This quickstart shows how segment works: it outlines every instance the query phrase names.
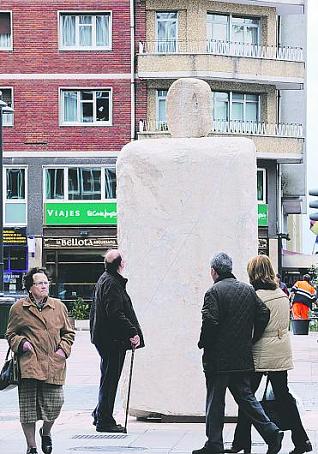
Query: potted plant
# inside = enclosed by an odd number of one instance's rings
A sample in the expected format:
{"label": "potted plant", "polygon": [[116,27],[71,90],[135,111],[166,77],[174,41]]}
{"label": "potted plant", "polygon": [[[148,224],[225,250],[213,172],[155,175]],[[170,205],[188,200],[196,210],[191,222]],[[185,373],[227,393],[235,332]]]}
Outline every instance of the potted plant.
{"label": "potted plant", "polygon": [[89,318],[90,306],[87,302],[86,303],[82,297],[78,297],[73,303],[70,312],[70,316],[74,318],[75,320],[75,329],[78,330],[88,330],[89,328],[89,324],[88,322]]}

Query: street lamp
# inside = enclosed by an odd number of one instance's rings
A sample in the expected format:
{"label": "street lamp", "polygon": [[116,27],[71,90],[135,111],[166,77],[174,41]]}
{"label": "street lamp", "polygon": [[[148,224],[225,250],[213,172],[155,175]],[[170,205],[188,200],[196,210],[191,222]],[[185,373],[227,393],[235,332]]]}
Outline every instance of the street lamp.
{"label": "street lamp", "polygon": [[15,110],[8,106],[6,102],[2,101],[2,93],[0,90],[0,296],[3,292],[3,274],[4,270],[3,253],[3,137],[2,133],[3,119],[3,113],[11,113]]}

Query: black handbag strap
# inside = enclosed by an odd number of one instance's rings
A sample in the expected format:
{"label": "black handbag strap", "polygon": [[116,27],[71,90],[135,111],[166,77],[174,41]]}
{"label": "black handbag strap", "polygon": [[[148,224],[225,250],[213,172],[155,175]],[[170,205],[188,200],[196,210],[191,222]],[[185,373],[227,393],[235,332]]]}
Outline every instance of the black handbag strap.
{"label": "black handbag strap", "polygon": [[7,361],[9,357],[11,349],[9,345],[9,347],[5,358],[5,361]]}
{"label": "black handbag strap", "polygon": [[263,395],[262,400],[267,400],[266,395],[267,397],[267,392],[269,384],[269,375],[267,374],[266,378],[266,382],[264,391]]}

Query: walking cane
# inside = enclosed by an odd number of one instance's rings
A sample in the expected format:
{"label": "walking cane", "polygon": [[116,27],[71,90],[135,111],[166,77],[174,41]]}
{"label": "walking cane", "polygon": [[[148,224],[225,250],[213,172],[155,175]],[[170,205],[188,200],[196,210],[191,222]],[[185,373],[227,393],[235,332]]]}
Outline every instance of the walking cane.
{"label": "walking cane", "polygon": [[131,387],[132,377],[133,367],[134,359],[135,349],[136,348],[132,347],[131,361],[130,366],[129,378],[128,389],[127,402],[126,409],[125,422],[124,429],[124,433],[127,433],[127,424],[129,408],[130,396]]}

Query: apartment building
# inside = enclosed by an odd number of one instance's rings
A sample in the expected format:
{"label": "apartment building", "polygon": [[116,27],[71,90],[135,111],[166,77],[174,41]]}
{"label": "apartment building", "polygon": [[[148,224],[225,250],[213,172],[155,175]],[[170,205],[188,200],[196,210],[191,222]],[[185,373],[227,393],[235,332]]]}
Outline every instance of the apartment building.
{"label": "apartment building", "polygon": [[26,2],[18,0],[2,0],[0,6],[0,88],[3,100],[14,109],[14,114],[3,114],[4,180],[4,213],[5,291],[16,292],[22,290],[22,274],[31,266],[44,264],[52,276],[51,293],[66,300],[78,297],[90,298],[94,282],[103,270],[103,255],[107,247],[116,246],[116,184],[115,165],[118,152],[134,135],[134,71],[132,66],[134,37],[133,2],[128,0],[55,0],[48,2],[33,0]]}
{"label": "apartment building", "polygon": [[[305,77],[305,2],[301,0],[269,0],[265,1],[245,0],[220,1],[208,0],[144,0],[143,5],[145,12],[145,40],[139,42],[137,60],[137,74],[146,92],[147,111],[139,123],[138,139],[151,139],[170,136],[166,121],[166,98],[168,90],[173,81],[181,77],[191,77],[200,78],[208,82],[211,88],[211,117],[212,121],[211,136],[244,136],[252,139],[256,145],[258,170],[257,175],[258,216],[259,230],[259,250],[270,255],[276,267],[280,255],[278,235],[287,231],[288,219],[304,212],[305,180],[305,141],[304,137],[305,101],[304,87]],[[293,241],[297,247],[298,229]]]}

